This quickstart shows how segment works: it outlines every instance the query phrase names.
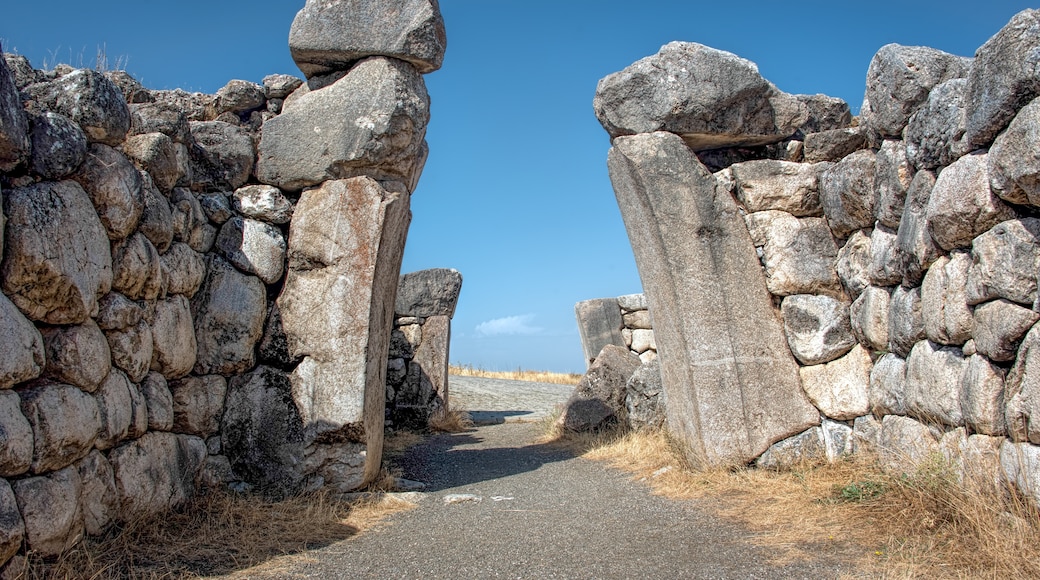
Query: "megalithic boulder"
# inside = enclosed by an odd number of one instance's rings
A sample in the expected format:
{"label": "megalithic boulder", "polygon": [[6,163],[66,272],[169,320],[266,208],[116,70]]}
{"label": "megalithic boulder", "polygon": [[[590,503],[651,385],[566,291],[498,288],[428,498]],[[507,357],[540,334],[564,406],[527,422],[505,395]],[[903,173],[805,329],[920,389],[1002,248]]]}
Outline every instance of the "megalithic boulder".
{"label": "megalithic boulder", "polygon": [[616,138],[608,158],[610,174],[654,321],[664,390],[668,400],[667,420],[670,429],[688,445],[693,462],[709,465],[744,464],[762,454],[771,444],[820,423],[820,416],[801,389],[797,365],[785,341],[782,324],[774,310],[750,235],[733,199],[676,134],[658,132]]}
{"label": "megalithic boulder", "polygon": [[395,298],[406,235],[411,216],[408,192],[389,192],[369,177],[357,177],[328,182],[302,193],[291,224],[288,245],[288,274],[278,302],[290,356],[304,359],[291,375],[292,391],[309,443],[355,443],[364,454],[348,459],[344,450],[335,459],[348,467],[320,466],[325,482],[346,490],[372,480],[378,473],[381,456],[385,399],[385,377]]}

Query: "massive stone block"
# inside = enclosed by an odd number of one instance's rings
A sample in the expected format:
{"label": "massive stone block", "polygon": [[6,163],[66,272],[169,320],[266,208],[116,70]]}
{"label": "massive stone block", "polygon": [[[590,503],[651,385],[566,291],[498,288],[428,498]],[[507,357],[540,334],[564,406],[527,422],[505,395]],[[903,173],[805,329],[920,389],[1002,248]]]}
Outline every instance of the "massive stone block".
{"label": "massive stone block", "polygon": [[596,359],[564,405],[556,425],[571,431],[588,432],[621,420],[626,409],[627,382],[641,366],[640,359],[625,346],[607,345],[596,355]]}
{"label": "massive stone block", "polygon": [[385,378],[390,331],[406,233],[410,221],[409,194],[388,192],[371,178],[359,177],[329,182],[302,194],[290,226],[288,274],[278,302],[290,356],[306,358],[292,375],[293,395],[309,433],[335,438],[337,433],[367,442],[368,448],[364,467],[366,480],[376,476],[381,456],[385,395]]}
{"label": "massive stone block", "polygon": [[192,315],[198,347],[194,370],[195,374],[235,374],[247,371],[255,365],[255,346],[261,340],[266,313],[266,290],[260,279],[239,272],[224,260],[212,255],[207,261],[207,276],[202,286],[191,301]]}
{"label": "massive stone block", "polygon": [[408,64],[388,58],[370,58],[360,63],[339,81],[323,89],[310,92],[296,100],[290,108],[264,124],[257,167],[257,180],[287,190],[297,190],[329,180],[364,175],[377,179],[399,181],[412,190],[425,160],[424,137],[429,116],[429,99],[422,77]]}
{"label": "massive stone block", "polygon": [[840,294],[840,284],[835,265],[838,251],[826,221],[822,218],[796,218],[786,212],[771,210],[750,214],[745,219],[754,245],[761,250],[761,258],[765,271],[767,289],[772,294],[782,296],[801,294]]}
{"label": "massive stone block", "polygon": [[90,395],[72,386],[42,382],[19,392],[22,411],[32,427],[34,440],[31,473],[41,473],[62,468],[85,456],[93,446],[101,429],[101,421],[96,400]]}
{"label": "massive stone block", "polygon": [[205,442],[196,437],[159,432],[149,432],[136,440],[114,449],[109,455],[114,477],[116,494],[123,509],[119,515],[119,519],[126,521],[136,517],[155,514],[175,507],[193,495],[196,481],[206,454]]}
{"label": "massive stone block", "polygon": [[0,391],[0,477],[9,477],[19,475],[28,471],[32,460],[34,442],[32,427],[20,410],[20,399],[16,392],[10,390]]}
{"label": "massive stone block", "polygon": [[924,104],[910,119],[906,132],[906,150],[908,159],[919,169],[933,169],[947,166],[960,157],[969,152],[970,148],[964,140],[964,117],[963,96],[967,82],[965,79],[953,79],[940,84],[933,88]]}
{"label": "massive stone block", "polygon": [[34,84],[26,88],[26,92],[46,109],[66,116],[80,125],[90,141],[115,146],[122,142],[131,126],[131,115],[127,104],[118,87],[101,72],[88,69],[79,69],[50,81]]}
{"label": "massive stone block", "polygon": [[69,175],[85,160],[88,144],[86,136],[78,125],[63,115],[45,111],[42,115],[30,115],[32,151],[29,165],[32,172],[48,180],[59,180]]}
{"label": "massive stone block", "polygon": [[739,201],[751,212],[770,210],[779,210],[787,212],[797,217],[815,217],[822,216],[823,212],[819,196],[819,174],[830,166],[826,163],[807,164],[773,160],[758,160],[734,164],[731,168],[735,182],[735,193]]}
{"label": "massive stone block", "polygon": [[931,235],[938,245],[947,250],[971,245],[973,239],[1001,222],[1015,218],[1016,212],[995,195],[990,188],[987,165],[987,153],[977,153],[962,157],[941,172],[936,181],[927,204],[926,217]]}
{"label": "massive stone block", "polygon": [[216,241],[216,246],[225,259],[244,272],[255,275],[268,284],[273,284],[280,280],[284,272],[285,262],[286,242],[280,230],[273,225],[256,220],[233,217],[222,226]]}
{"label": "massive stone block", "polygon": [[446,47],[446,31],[437,0],[308,0],[293,21],[289,37],[290,52],[298,67],[308,78],[350,68],[351,64],[365,57],[378,55],[392,57],[409,62],[422,73],[433,72],[441,67]]}
{"label": "massive stone block", "polygon": [[292,386],[287,373],[261,365],[251,373],[233,378],[228,386],[225,412],[221,420],[221,433],[222,449],[234,471],[247,481],[262,488],[291,492],[297,490],[302,482],[302,474],[297,466],[303,462],[305,450],[304,426],[292,397]]}
{"label": "massive stone block", "polygon": [[9,69],[5,60],[0,57],[0,171],[9,171],[13,169],[28,156],[30,149],[29,130],[28,121],[23,111],[21,99],[16,85],[14,76]]}
{"label": "massive stone block", "polygon": [[946,345],[961,345],[971,339],[974,326],[974,320],[972,310],[967,301],[965,289],[972,260],[966,252],[954,252],[949,257],[943,256],[933,264],[924,278],[921,288],[921,314],[927,337],[933,342]]}
{"label": "massive stone block", "polygon": [[975,62],[969,74],[965,97],[966,132],[964,140],[975,146],[986,146],[1003,130],[1021,107],[1040,94],[1040,75],[1037,71],[1038,51],[1040,47],[1040,10],[1027,9],[1015,15],[1007,24],[976,51]]}
{"label": "massive stone block", "polygon": [[[415,356],[412,363],[418,365],[421,369],[422,387],[419,392],[428,392],[429,399],[439,399],[441,404],[447,409],[449,403],[448,380],[449,349],[450,341],[450,318],[446,316],[434,316],[427,319],[422,328],[422,340],[415,352]],[[429,411],[435,409],[437,405],[432,400],[420,401]]]}
{"label": "massive stone block", "polygon": [[7,217],[3,261],[0,267],[3,291],[28,318],[50,324],[79,324],[97,310],[97,299],[110,290],[112,282],[112,265],[108,239],[88,196],[76,182],[65,181],[57,183],[41,183],[4,192],[3,198],[4,212]]}
{"label": "massive stone block", "polygon": [[453,317],[462,287],[462,275],[455,269],[435,268],[403,274],[400,278],[395,305],[395,313],[399,316],[413,316],[423,318],[442,316]]}
{"label": "massive stone block", "polygon": [[582,301],[575,305],[575,313],[587,367],[592,364],[599,353],[606,345],[625,346],[625,342],[621,332],[623,323],[620,307],[616,299],[610,298]]}
{"label": "massive stone block", "polygon": [[911,116],[928,97],[932,88],[938,84],[952,79],[966,76],[972,60],[927,47],[907,46],[888,44],[880,49],[873,58],[868,68],[866,98],[870,104],[869,125],[883,135],[898,137]]}
{"label": "massive stone block", "polygon": [[132,233],[140,222],[144,208],[141,175],[123,153],[105,145],[95,143],[90,145],[84,162],[71,177],[78,182],[89,195],[95,209],[111,240],[120,240]]}
{"label": "massive stone block", "polygon": [[25,527],[26,548],[44,556],[55,556],[72,547],[82,538],[84,527],[80,496],[83,488],[78,470],[71,466],[44,476],[31,477],[12,482],[12,486]]}
{"label": "massive stone block", "polygon": [[691,447],[694,461],[710,463],[746,463],[764,452],[771,444],[819,423],[819,415],[800,388],[797,364],[788,349],[781,324],[774,311],[753,244],[732,197],[718,190],[716,181],[678,136],[661,132],[616,139],[607,164],[654,318],[664,387],[668,401],[668,425]]}
{"label": "massive stone block", "polygon": [[835,236],[839,238],[846,238],[855,230],[873,226],[875,219],[875,206],[877,201],[876,180],[876,155],[872,150],[862,150],[848,156],[822,173],[820,177],[820,196],[826,218]]}
{"label": "massive stone block", "polygon": [[682,136],[691,148],[698,151],[726,147],[763,145],[778,142],[792,135],[808,118],[807,106],[794,97],[779,90],[760,75],[756,65],[731,53],[690,42],[673,42],[664,46],[657,54],[638,61],[624,70],[607,76],[598,82],[594,104],[595,114],[611,137],[660,131],[668,131]]}

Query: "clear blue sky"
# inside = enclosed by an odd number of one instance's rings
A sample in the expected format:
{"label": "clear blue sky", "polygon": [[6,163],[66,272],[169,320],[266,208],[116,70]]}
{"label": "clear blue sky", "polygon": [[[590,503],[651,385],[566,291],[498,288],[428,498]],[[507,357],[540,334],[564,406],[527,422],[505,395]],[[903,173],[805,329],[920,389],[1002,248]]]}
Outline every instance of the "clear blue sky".
{"label": "clear blue sky", "polygon": [[[463,291],[453,325],[452,361],[494,369],[526,368],[576,372],[585,370],[572,306],[578,301],[641,292],[641,285],[604,165],[609,141],[593,115],[591,104],[597,80],[653,53],[671,40],[693,41],[733,52],[757,63],[763,75],[788,93],[823,93],[845,99],[858,112],[869,58],[884,44],[925,45],[968,56],[1028,3],[1008,0],[968,1],[781,2],[769,1],[697,2],[680,0],[440,0],[449,36],[444,68],[426,77],[432,100],[432,119],[428,132],[431,154],[413,201],[413,220],[402,271],[451,266],[464,274]],[[92,67],[99,47],[150,89],[182,88],[212,93],[232,78],[258,82],[270,73],[300,74],[288,54],[288,29],[303,0],[180,0],[176,2],[36,0],[7,2],[0,20],[0,39],[5,50],[24,54],[38,68],[60,62]]]}

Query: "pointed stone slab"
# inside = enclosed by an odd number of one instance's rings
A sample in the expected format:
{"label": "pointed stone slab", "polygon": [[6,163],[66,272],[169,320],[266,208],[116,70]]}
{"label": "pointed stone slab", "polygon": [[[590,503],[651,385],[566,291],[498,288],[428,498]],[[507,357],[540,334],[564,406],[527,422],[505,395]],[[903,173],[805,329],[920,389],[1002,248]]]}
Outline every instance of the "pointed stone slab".
{"label": "pointed stone slab", "polygon": [[410,220],[409,194],[388,192],[369,177],[332,181],[304,192],[293,215],[288,244],[289,265],[284,288],[278,300],[289,352],[294,357],[306,357],[291,376],[293,397],[311,441],[364,443],[368,451],[359,460],[364,466],[363,481],[370,481],[378,472],[381,456],[385,398],[385,376],[395,298],[406,234]]}
{"label": "pointed stone slab", "polygon": [[616,138],[608,158],[611,178],[654,319],[664,388],[668,401],[668,426],[690,446],[694,461],[710,464],[746,463],[764,452],[771,444],[819,424],[819,413],[809,402],[800,386],[798,367],[786,345],[782,325],[775,314],[755,250],[736,204],[677,135],[660,132]]}
{"label": "pointed stone slab", "polygon": [[591,365],[604,347],[611,345],[622,347],[626,346],[621,332],[623,325],[621,310],[617,299],[610,298],[583,301],[575,304],[575,313],[587,368]]}

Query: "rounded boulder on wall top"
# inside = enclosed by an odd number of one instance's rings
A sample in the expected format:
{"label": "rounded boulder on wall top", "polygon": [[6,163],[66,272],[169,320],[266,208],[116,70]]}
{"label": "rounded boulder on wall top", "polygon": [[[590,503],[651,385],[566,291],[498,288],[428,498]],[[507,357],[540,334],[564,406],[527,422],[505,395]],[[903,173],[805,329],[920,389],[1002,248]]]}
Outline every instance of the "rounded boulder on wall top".
{"label": "rounded boulder on wall top", "polygon": [[117,146],[124,140],[131,126],[130,111],[121,91],[110,79],[100,72],[88,69],[77,69],[51,80],[30,85],[25,88],[25,92],[45,109],[62,114],[74,121],[82,128],[90,142]]}
{"label": "rounded boulder on wall top", "polygon": [[290,29],[289,44],[291,54],[298,67],[309,78],[351,68],[351,64],[370,56],[387,56],[409,62],[421,73],[428,73],[440,69],[446,46],[446,31],[437,0],[309,0],[296,16]]}
{"label": "rounded boulder on wall top", "polygon": [[1040,44],[1040,10],[1028,9],[1018,13],[999,31],[977,50],[974,64],[969,75],[965,95],[966,141],[974,146],[982,147],[990,144],[1014,117],[1018,109],[1040,94],[1040,78],[1036,66],[1036,54]]}
{"label": "rounded boulder on wall top", "polygon": [[880,49],[873,58],[868,68],[866,98],[871,105],[867,124],[884,136],[899,136],[913,113],[925,102],[934,86],[946,81],[967,76],[972,60],[947,53],[932,48],[889,44]]}
{"label": "rounded boulder on wall top", "polygon": [[655,55],[640,60],[622,71],[607,76],[598,82],[594,104],[596,116],[611,137],[665,131],[680,135],[694,151],[727,147],[764,145],[781,141],[790,136],[808,120],[808,107],[796,98],[779,90],[760,75],[756,65],[731,53],[691,42],[670,42]]}

